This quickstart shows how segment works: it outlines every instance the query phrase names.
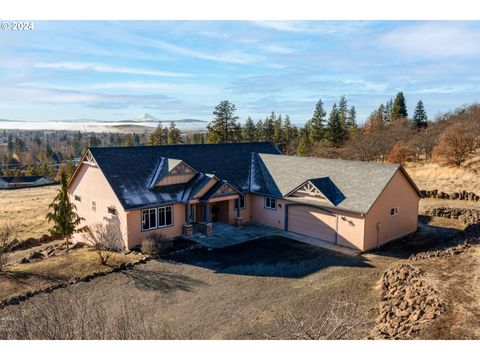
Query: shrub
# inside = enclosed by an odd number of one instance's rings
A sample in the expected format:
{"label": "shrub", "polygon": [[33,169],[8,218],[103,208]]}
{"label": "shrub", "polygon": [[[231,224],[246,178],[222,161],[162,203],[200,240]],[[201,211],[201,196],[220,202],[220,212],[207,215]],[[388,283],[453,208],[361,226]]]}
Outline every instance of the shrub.
{"label": "shrub", "polygon": [[9,255],[11,251],[11,247],[13,243],[16,234],[15,227],[11,225],[5,225],[0,228],[0,270],[2,272],[8,261]]}
{"label": "shrub", "polygon": [[96,224],[91,227],[84,232],[84,237],[86,241],[92,244],[94,248],[100,259],[101,265],[106,265],[109,259],[113,253],[119,250],[122,246],[122,236],[121,231],[118,225],[111,222],[104,224]]}
{"label": "shrub", "polygon": [[160,235],[154,235],[142,241],[141,248],[142,253],[149,255],[153,257],[160,257],[166,255],[173,246],[173,240],[166,240],[162,234]]}

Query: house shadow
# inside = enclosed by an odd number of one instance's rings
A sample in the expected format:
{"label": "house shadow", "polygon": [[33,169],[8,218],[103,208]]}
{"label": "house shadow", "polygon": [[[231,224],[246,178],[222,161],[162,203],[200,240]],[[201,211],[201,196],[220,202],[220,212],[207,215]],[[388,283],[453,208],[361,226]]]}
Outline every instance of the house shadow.
{"label": "house shadow", "polygon": [[203,281],[184,275],[178,273],[165,270],[150,270],[137,267],[123,272],[121,273],[131,280],[132,280],[137,288],[145,290],[158,291],[164,293],[171,293],[179,290],[188,292],[192,291],[195,286],[205,285]]}
{"label": "house shadow", "polygon": [[202,248],[176,255],[169,256],[171,261],[209,269],[217,273],[240,275],[292,278],[301,278],[332,266],[355,267],[373,267],[362,255],[354,256],[346,255],[293,240],[278,236],[273,236],[254,240],[222,248],[210,249]]}

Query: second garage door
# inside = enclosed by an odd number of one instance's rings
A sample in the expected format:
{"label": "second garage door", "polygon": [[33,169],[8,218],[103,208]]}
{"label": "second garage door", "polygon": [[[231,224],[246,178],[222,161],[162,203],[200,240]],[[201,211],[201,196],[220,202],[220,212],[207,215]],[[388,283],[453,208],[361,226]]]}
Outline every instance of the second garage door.
{"label": "second garage door", "polygon": [[294,232],[300,234],[335,243],[336,235],[336,216],[330,213],[312,207],[304,206],[289,206],[288,211],[288,231]]}

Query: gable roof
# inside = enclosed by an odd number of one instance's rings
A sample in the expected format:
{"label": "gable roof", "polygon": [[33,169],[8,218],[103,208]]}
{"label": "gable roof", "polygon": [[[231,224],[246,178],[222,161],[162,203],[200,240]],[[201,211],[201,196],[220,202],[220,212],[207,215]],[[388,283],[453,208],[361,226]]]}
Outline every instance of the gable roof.
{"label": "gable roof", "polygon": [[261,143],[248,143],[181,145],[147,146],[90,148],[91,153],[125,210],[146,206],[181,201],[189,186],[193,186],[198,177],[192,178],[189,183],[149,189],[152,181],[158,174],[161,158],[181,160],[200,173],[214,175],[220,179],[225,180],[240,191],[249,191],[249,180],[251,153],[282,154],[273,144],[266,142]]}
{"label": "gable roof", "polygon": [[310,179],[301,184],[287,194],[285,196],[289,196],[295,192],[303,186],[308,183],[312,184],[323,196],[335,206],[342,202],[345,198],[345,196],[329,177]]}
{"label": "gable roof", "polygon": [[[261,183],[258,187],[264,190],[269,188],[272,181],[277,187],[270,195],[284,197],[299,186],[309,180],[315,183],[326,197],[329,190],[328,181],[318,179],[327,178],[336,186],[345,198],[334,207],[349,211],[366,214],[399,168],[405,173],[400,164],[384,164],[369,162],[307,157],[285,156],[266,154],[257,154],[255,174],[256,173],[259,180],[258,172],[265,176],[265,169],[268,174],[265,180],[266,185]],[[307,203],[318,204],[315,200],[292,199],[290,200]],[[418,193],[417,189],[407,174],[408,179]]]}

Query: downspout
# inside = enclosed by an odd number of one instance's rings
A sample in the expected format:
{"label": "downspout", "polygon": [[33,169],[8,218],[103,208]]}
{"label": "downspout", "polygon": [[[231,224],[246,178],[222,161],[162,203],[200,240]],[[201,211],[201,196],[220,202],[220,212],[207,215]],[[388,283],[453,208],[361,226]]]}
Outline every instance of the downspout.
{"label": "downspout", "polygon": [[338,244],[338,231],[339,219],[338,221],[339,216],[340,215],[336,214],[336,223],[335,238],[335,244]]}
{"label": "downspout", "polygon": [[381,224],[379,221],[376,225],[377,234],[376,238],[377,237],[376,241],[377,240],[376,248],[380,247],[379,246],[379,238],[381,226]]}

